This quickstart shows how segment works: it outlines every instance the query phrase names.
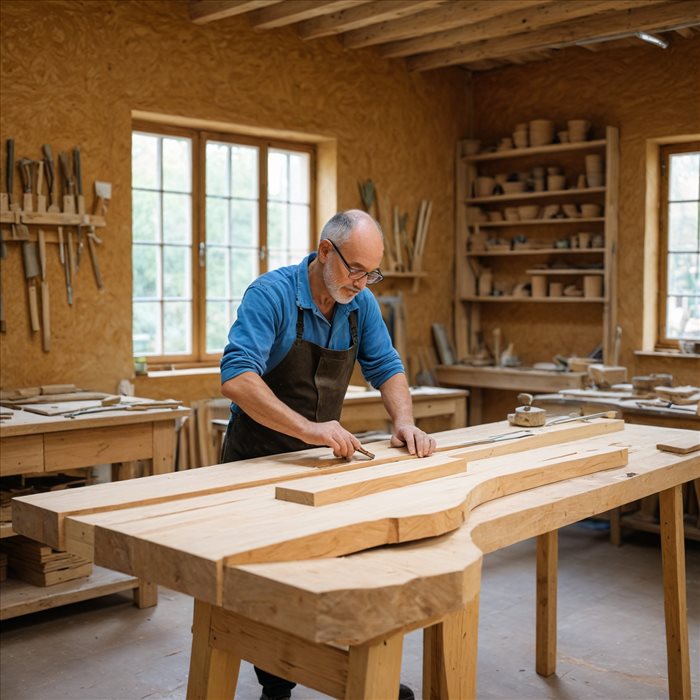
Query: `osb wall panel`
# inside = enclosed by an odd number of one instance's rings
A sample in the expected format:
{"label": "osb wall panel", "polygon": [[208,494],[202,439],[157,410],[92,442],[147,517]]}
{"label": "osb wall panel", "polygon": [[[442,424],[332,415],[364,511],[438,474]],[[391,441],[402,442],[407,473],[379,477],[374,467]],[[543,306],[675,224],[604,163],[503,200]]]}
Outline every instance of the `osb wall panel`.
{"label": "osb wall panel", "polygon": [[[474,79],[475,133],[487,144],[511,133],[515,124],[538,118],[553,118],[562,129],[568,119],[585,118],[597,126],[612,125],[620,129],[620,187],[618,252],[618,294],[617,317],[623,328],[621,363],[628,367],[631,375],[660,371],[671,372],[679,383],[698,382],[700,364],[697,360],[638,357],[633,352],[642,348],[642,266],[643,260],[646,140],[700,132],[700,39],[675,37],[666,51],[650,46],[611,51],[589,52],[579,49],[562,51],[556,61],[524,65],[476,75]],[[561,351],[566,350],[566,334],[582,334],[589,338],[595,320],[582,311],[585,306],[572,306],[568,313],[569,323],[557,337],[561,340]],[[532,335],[536,336],[544,320],[534,304],[520,306],[517,322],[521,325],[532,321]]]}
{"label": "osb wall panel", "polygon": [[6,295],[8,333],[1,338],[3,387],[70,381],[91,388],[113,391],[119,379],[132,376],[131,326],[130,133],[132,109],[192,118],[318,134],[338,141],[338,207],[360,206],[357,182],[372,177],[380,194],[410,213],[413,223],[420,198],[433,199],[433,216],[423,267],[435,274],[423,283],[418,297],[412,296],[407,282],[384,285],[382,293],[404,290],[409,311],[409,343],[428,343],[431,321],[449,322],[451,315],[451,262],[445,252],[452,248],[454,142],[466,132],[465,74],[457,69],[425,74],[408,74],[401,61],[381,61],[372,51],[346,52],[335,39],[302,43],[290,29],[259,33],[250,29],[245,18],[233,18],[199,27],[188,21],[186,3],[178,1],[142,2],[102,0],[18,0],[2,3],[1,42],[1,138],[14,137],[18,156],[40,157],[40,144],[50,142],[55,153],[80,145],[87,190],[96,178],[113,182],[113,195],[99,256],[106,289],[97,292],[86,257],[75,284],[75,307],[68,309],[55,247],[50,250],[52,351],[43,354],[39,336],[29,331],[25,286],[19,252],[13,244],[3,270],[3,289]]}

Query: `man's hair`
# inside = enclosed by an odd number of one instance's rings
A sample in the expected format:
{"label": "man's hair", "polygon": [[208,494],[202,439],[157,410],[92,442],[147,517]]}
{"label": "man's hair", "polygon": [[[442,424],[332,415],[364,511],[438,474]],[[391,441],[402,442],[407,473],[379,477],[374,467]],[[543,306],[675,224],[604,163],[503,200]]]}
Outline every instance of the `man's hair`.
{"label": "man's hair", "polygon": [[358,223],[362,218],[369,217],[374,223],[380,235],[383,239],[383,233],[379,223],[368,214],[359,210],[349,210],[344,212],[339,212],[329,219],[322,229],[320,236],[320,240],[328,239],[337,245],[341,245],[349,238],[351,233]]}

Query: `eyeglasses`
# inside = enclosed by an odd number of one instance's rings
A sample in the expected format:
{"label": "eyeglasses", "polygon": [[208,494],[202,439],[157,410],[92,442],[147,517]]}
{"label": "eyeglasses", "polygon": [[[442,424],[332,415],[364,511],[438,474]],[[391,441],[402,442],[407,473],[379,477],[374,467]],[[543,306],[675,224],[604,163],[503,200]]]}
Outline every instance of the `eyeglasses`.
{"label": "eyeglasses", "polygon": [[379,269],[373,270],[368,272],[361,269],[351,267],[345,259],[340,250],[332,240],[328,239],[344,265],[348,271],[348,277],[353,280],[360,280],[366,277],[366,284],[371,285],[379,282],[385,279]]}

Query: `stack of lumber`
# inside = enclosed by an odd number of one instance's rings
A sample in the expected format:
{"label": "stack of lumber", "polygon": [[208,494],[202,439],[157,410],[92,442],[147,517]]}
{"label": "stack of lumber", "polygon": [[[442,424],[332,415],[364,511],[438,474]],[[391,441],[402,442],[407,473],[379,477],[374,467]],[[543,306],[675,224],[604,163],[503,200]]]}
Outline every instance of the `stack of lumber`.
{"label": "stack of lumber", "polygon": [[36,586],[49,586],[82,577],[89,576],[92,572],[92,564],[89,560],[77,555],[55,550],[48,546],[22,536],[14,536],[0,540],[0,549],[6,557],[12,574],[16,577]]}

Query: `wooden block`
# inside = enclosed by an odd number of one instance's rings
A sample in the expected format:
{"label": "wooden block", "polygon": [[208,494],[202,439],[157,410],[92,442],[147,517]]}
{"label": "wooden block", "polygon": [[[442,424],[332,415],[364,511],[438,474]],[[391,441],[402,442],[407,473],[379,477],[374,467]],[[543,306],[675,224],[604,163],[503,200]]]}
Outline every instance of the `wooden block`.
{"label": "wooden block", "polygon": [[679,454],[688,454],[700,450],[700,433],[687,435],[666,442],[657,444],[656,446],[658,450]]}
{"label": "wooden block", "polygon": [[307,505],[318,506],[345,501],[363,496],[459,473],[466,471],[466,458],[446,460],[444,456],[439,455],[431,457],[360,469],[346,474],[342,473],[326,476],[311,477],[294,481],[293,485],[281,484],[276,487],[275,494],[276,499]]}

